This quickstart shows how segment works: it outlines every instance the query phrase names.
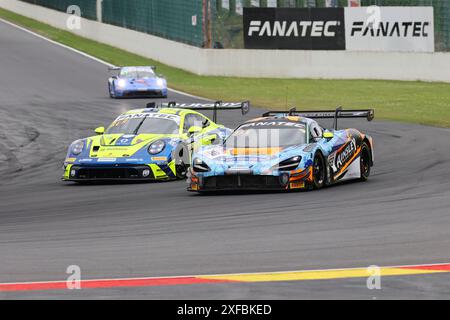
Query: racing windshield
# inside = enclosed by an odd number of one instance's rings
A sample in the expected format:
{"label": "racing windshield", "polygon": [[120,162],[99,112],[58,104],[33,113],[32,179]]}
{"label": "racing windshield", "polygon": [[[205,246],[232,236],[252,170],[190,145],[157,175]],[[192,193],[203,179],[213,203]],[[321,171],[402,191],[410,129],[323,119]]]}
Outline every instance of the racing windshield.
{"label": "racing windshield", "polygon": [[179,117],[175,115],[170,115],[154,113],[123,115],[118,117],[106,131],[106,134],[132,134],[136,135],[141,134],[179,134]]}
{"label": "racing windshield", "polygon": [[306,141],[306,132],[305,125],[301,123],[277,120],[272,120],[268,121],[261,121],[244,124],[232,133],[225,142],[225,148],[283,148],[295,145],[304,144]]}
{"label": "racing windshield", "polygon": [[119,76],[123,78],[135,79],[146,78],[152,78],[156,77],[156,76],[152,68],[125,68],[120,71],[120,75]]}

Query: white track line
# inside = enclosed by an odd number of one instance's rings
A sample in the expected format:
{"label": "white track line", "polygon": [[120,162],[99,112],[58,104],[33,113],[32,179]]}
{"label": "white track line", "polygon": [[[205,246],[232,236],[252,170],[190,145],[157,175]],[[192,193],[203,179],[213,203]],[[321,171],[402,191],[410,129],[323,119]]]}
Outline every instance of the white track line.
{"label": "white track line", "polygon": [[[109,67],[116,67],[116,66],[108,62],[96,57],[81,51],[48,38],[18,25],[11,22],[0,17],[0,21],[13,27],[30,34],[41,39],[76,53],[94,61],[102,64]],[[174,89],[168,88],[169,90],[173,92],[184,96],[207,101],[214,101],[206,98],[193,95]]]}

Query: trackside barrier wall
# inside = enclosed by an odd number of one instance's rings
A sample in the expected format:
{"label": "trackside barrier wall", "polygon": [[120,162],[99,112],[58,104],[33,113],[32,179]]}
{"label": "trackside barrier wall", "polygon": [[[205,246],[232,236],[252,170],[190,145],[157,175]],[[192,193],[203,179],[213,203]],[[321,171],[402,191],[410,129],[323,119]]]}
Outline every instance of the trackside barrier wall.
{"label": "trackside barrier wall", "polygon": [[97,19],[96,0],[21,0],[29,3],[38,5],[54,9],[59,11],[66,12],[68,7],[72,5],[78,6],[81,10],[81,16],[90,19],[95,20]]}
{"label": "trackside barrier wall", "polygon": [[[73,31],[78,35],[124,49],[161,62],[176,67],[201,75],[249,77],[300,78],[353,79],[380,79],[437,81],[450,82],[450,53],[392,53],[370,52],[322,51],[283,50],[245,50],[223,49],[203,49],[139,32],[89,20],[82,18],[81,29]],[[65,29],[68,14],[15,0],[0,0],[0,7],[43,22],[58,28]]]}

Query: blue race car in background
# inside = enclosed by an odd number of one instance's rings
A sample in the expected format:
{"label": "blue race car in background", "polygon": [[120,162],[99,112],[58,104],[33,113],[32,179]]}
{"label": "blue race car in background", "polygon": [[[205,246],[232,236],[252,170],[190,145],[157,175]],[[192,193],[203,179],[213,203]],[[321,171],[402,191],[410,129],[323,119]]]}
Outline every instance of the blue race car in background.
{"label": "blue race car in background", "polygon": [[152,97],[167,98],[168,91],[166,79],[155,73],[155,67],[147,66],[140,67],[118,67],[110,68],[111,71],[118,71],[118,74],[109,78],[108,85],[109,94],[111,98],[124,98],[143,97],[147,98]]}
{"label": "blue race car in background", "polygon": [[[198,192],[228,190],[274,190],[317,189],[346,180],[354,179],[367,180],[374,162],[373,153],[373,143],[371,137],[355,129],[337,130],[337,118],[365,118],[370,122],[374,117],[374,110],[343,110],[339,108],[334,111],[298,111],[292,110],[284,112],[277,111],[265,113],[263,117],[251,120],[239,126],[221,145],[205,146],[197,150],[192,156],[192,161],[188,175],[188,190]],[[334,130],[323,129],[314,119],[325,119],[334,118]]]}

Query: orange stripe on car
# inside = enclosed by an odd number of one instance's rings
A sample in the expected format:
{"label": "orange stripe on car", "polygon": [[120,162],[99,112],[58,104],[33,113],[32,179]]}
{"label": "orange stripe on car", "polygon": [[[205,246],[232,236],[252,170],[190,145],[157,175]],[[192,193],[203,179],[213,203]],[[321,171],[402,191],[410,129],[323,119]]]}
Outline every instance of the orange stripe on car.
{"label": "orange stripe on car", "polygon": [[278,153],[283,149],[279,147],[275,147],[273,148],[236,148],[230,149],[230,154],[233,155],[274,155]]}

